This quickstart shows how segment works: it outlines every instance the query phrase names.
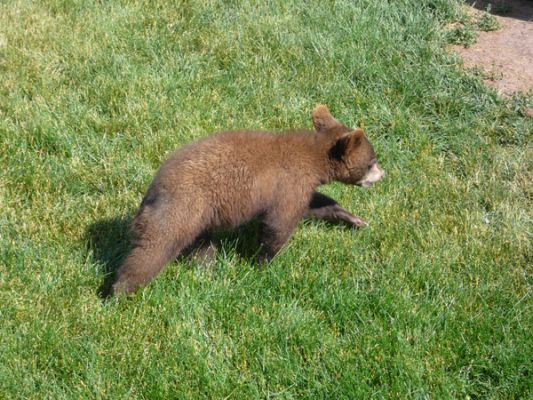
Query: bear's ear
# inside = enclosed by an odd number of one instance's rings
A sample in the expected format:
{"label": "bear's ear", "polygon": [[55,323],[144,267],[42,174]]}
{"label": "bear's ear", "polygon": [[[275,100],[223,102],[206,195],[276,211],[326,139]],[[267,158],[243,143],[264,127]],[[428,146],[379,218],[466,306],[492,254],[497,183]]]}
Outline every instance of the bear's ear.
{"label": "bear's ear", "polygon": [[317,105],[312,112],[312,116],[313,124],[317,132],[325,131],[334,127],[340,124],[331,114],[327,106],[323,105]]}
{"label": "bear's ear", "polygon": [[361,140],[364,135],[364,131],[360,128],[356,128],[356,129],[344,135],[337,140],[329,152],[329,156],[334,159],[340,160],[356,148],[361,142]]}

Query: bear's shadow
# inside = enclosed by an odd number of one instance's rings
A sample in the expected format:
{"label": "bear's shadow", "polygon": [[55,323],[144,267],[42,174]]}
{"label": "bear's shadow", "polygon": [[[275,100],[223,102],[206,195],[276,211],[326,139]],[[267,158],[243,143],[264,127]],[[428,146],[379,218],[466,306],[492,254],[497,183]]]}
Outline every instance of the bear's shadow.
{"label": "bear's shadow", "polygon": [[110,290],[116,270],[118,269],[131,247],[131,237],[129,229],[133,216],[129,215],[111,218],[101,219],[88,226],[85,233],[85,240],[87,244],[88,251],[92,254],[93,261],[100,266],[100,271],[104,278],[103,282],[98,289],[98,295],[103,298],[109,297]]}
{"label": "bear's shadow", "polygon": [[[132,246],[132,236],[130,232],[130,226],[133,219],[133,213],[99,220],[87,227],[85,237],[88,250],[92,255],[94,262],[101,266],[101,271],[104,279],[97,292],[100,297],[105,300],[110,296],[110,291],[116,272],[129,252]],[[215,245],[217,254],[227,254],[233,252],[239,257],[250,260],[256,260],[260,249],[259,238],[260,222],[256,218],[233,230],[218,232],[211,237],[211,242]],[[310,219],[307,222],[333,226],[338,224]],[[184,261],[185,266],[193,264],[184,257],[178,256],[177,261]]]}
{"label": "bear's shadow", "polygon": [[[93,261],[100,266],[100,271],[104,279],[97,292],[100,297],[106,300],[110,295],[110,291],[116,272],[131,249],[132,243],[132,236],[130,232],[130,225],[133,219],[133,214],[101,219],[86,228],[85,239],[88,250],[92,255]],[[218,232],[212,236],[211,240],[217,249],[217,253],[229,253],[234,251],[236,255],[245,259],[255,259],[259,250],[258,232],[260,223],[256,220],[252,220],[236,229],[229,231]],[[178,256],[177,261],[185,261],[183,265],[193,265],[183,257]]]}

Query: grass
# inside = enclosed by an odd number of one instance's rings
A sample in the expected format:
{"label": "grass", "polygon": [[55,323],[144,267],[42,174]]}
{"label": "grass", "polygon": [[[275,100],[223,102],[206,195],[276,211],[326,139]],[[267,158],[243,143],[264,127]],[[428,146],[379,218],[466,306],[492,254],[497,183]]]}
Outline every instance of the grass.
{"label": "grass", "polygon": [[[0,3],[0,354],[0,397],[12,399],[129,398],[403,398],[524,399],[533,396],[532,224],[533,174],[532,120],[522,114],[533,98],[523,95],[505,101],[484,87],[476,76],[462,73],[459,60],[446,52],[445,26],[459,17],[458,3],[441,0],[383,2],[319,1],[222,2],[208,1],[8,1]],[[336,116],[348,124],[365,128],[388,175],[371,191],[334,184],[322,189],[371,223],[367,229],[355,231],[313,222],[303,222],[285,250],[263,270],[236,250],[248,234],[228,237],[212,270],[184,262],[171,265],[147,287],[126,300],[103,302],[98,291],[107,273],[117,267],[128,248],[127,225],[159,164],[174,148],[218,130],[245,127],[277,130],[310,125],[309,112],[317,102],[328,104]]]}
{"label": "grass", "polygon": [[464,6],[464,8],[449,27],[447,33],[447,41],[452,44],[461,45],[467,48],[476,43],[479,31],[487,32],[499,30],[501,26],[496,17],[491,14],[492,7],[490,3],[486,8],[485,12],[477,14],[471,12],[468,7]]}

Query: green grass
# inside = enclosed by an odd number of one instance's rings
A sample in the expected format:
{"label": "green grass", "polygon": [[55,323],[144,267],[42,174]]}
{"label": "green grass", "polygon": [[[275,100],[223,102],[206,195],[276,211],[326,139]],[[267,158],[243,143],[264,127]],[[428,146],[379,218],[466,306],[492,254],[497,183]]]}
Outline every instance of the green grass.
{"label": "green grass", "polygon": [[[8,399],[135,398],[269,398],[290,399],[311,398],[524,399],[533,397],[533,306],[532,295],[533,253],[533,122],[522,114],[533,98],[521,95],[506,101],[482,86],[478,77],[461,72],[459,59],[446,53],[445,26],[460,15],[457,3],[443,0],[361,1],[225,1],[7,1],[0,3],[0,397]],[[344,123],[365,128],[388,175],[371,191],[334,184],[322,189],[371,223],[367,229],[356,231],[314,222],[302,223],[284,252],[263,270],[237,251],[243,235],[226,239],[214,270],[183,262],[171,265],[147,287],[126,300],[103,302],[98,292],[107,272],[117,267],[128,248],[127,225],[159,164],[174,148],[220,129],[310,127],[309,113],[316,103],[326,103]]]}
{"label": "green grass", "polygon": [[492,7],[490,3],[484,12],[479,14],[474,14],[468,11],[468,7],[466,7],[460,12],[458,14],[454,23],[448,27],[447,36],[447,41],[452,44],[458,45],[462,45],[466,48],[476,43],[479,31],[489,32],[490,31],[495,31],[501,28],[500,24],[495,16],[491,14]]}

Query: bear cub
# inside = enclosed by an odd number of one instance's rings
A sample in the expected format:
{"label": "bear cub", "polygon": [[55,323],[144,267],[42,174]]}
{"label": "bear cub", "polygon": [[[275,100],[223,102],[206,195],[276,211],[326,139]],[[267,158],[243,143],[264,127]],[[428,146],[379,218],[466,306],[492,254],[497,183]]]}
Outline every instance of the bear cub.
{"label": "bear cub", "polygon": [[111,294],[129,293],[146,284],[161,271],[166,264],[180,254],[198,254],[207,256],[214,250],[208,236],[216,230],[234,228],[256,217],[261,221],[261,260],[270,259],[284,246],[302,217],[312,217],[334,222],[342,222],[358,227],[367,225],[364,221],[341,207],[335,200],[315,191],[318,186],[334,181],[369,187],[385,175],[377,162],[373,148],[360,129],[348,128],[333,117],[326,106],[320,105],[313,110],[312,119],[315,131],[291,131],[279,134],[256,131],[224,132],[186,146],[174,152],[160,168],[143,199],[132,224],[134,239],[133,248],[117,272]]}

